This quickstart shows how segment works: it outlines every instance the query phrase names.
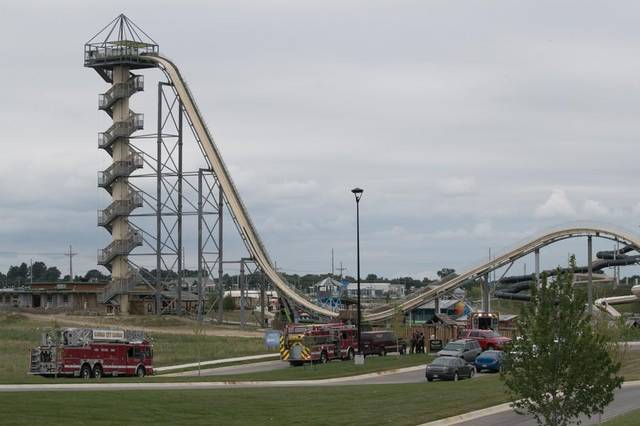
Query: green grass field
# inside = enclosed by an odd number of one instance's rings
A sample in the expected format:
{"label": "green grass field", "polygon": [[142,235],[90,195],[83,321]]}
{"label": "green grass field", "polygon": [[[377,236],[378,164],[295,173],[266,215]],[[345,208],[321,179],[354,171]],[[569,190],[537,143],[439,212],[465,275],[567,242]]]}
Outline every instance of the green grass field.
{"label": "green grass field", "polygon": [[637,426],[640,422],[640,409],[638,409],[623,415],[614,418],[604,423],[609,426]]}
{"label": "green grass field", "polygon": [[[199,359],[210,360],[247,355],[266,353],[262,339],[258,338],[242,338],[177,334],[154,334],[149,336],[154,344],[154,365],[159,366],[195,362]],[[50,322],[30,320],[18,314],[0,314],[0,383],[45,382],[47,379],[25,375],[28,368],[30,348],[39,345],[41,333],[57,325]]]}
{"label": "green grass field", "polygon": [[313,388],[245,389],[184,391],[57,392],[32,394],[28,397],[23,393],[7,393],[0,396],[0,409],[3,425],[60,424],[70,425],[83,424],[107,425],[116,424],[188,424],[192,425],[227,424],[233,425],[242,424],[311,424],[315,425],[374,424],[413,425],[505,402],[506,398],[503,386],[496,376],[480,380],[398,385],[344,386]]}
{"label": "green grass field", "polygon": [[[344,377],[423,365],[432,360],[431,356],[412,354],[414,355],[380,357],[376,356],[366,358],[365,366],[356,366],[353,361],[332,361],[326,364],[308,364],[298,367],[293,367],[277,370],[261,372],[219,376],[183,377],[170,377],[156,376],[150,379],[158,381],[263,381],[290,380],[308,380]],[[111,380],[107,378],[103,380]]]}

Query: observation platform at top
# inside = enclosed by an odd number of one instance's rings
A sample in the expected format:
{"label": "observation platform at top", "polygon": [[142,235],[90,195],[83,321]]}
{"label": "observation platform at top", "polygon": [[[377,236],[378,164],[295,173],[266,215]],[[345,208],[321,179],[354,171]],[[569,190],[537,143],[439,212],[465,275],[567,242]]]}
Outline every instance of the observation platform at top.
{"label": "observation platform at top", "polygon": [[84,66],[96,69],[102,75],[107,70],[111,70],[116,66],[126,66],[130,69],[157,68],[157,63],[150,60],[147,55],[159,54],[159,45],[152,39],[137,25],[122,13],[89,40],[84,46]]}

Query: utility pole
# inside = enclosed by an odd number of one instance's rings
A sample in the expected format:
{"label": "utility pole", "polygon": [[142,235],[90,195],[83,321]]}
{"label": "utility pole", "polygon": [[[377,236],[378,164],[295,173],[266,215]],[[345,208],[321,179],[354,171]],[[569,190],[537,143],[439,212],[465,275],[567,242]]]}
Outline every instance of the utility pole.
{"label": "utility pole", "polygon": [[334,269],[334,250],[332,247],[331,254],[331,275],[333,278],[335,270]]}
{"label": "utility pole", "polygon": [[72,261],[73,257],[77,255],[78,253],[73,252],[72,247],[72,245],[69,245],[69,252],[64,255],[69,257],[69,277],[70,277],[69,281],[72,282],[73,280],[73,265]]}
{"label": "utility pole", "polygon": [[336,269],[340,272],[339,277],[340,278],[342,278],[343,272],[343,271],[347,269],[345,267],[344,269],[342,262],[340,262],[340,267]]}

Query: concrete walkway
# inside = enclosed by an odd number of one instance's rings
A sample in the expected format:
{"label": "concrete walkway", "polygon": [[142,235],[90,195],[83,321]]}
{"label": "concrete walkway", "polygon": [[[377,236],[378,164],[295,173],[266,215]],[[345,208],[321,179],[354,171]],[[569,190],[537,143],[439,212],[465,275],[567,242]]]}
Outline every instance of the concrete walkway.
{"label": "concrete walkway", "polygon": [[261,360],[267,359],[278,358],[280,353],[268,353],[270,354],[265,354],[248,356],[231,358],[221,359],[217,360],[203,361],[199,363],[192,363],[177,365],[160,367],[154,368],[155,372],[160,373],[184,369],[188,369],[192,368],[197,369],[200,365],[200,367],[238,362]]}
{"label": "concrete walkway", "polygon": [[424,369],[424,365],[351,376],[326,379],[302,380],[270,381],[214,382],[177,382],[155,383],[144,382],[124,383],[92,382],[82,383],[30,384],[0,385],[0,393],[7,392],[40,392],[63,391],[76,391],[80,392],[95,391],[150,390],[178,390],[211,389],[256,388],[283,387],[306,387],[340,385],[363,385],[374,384],[380,377],[415,372],[420,372]]}

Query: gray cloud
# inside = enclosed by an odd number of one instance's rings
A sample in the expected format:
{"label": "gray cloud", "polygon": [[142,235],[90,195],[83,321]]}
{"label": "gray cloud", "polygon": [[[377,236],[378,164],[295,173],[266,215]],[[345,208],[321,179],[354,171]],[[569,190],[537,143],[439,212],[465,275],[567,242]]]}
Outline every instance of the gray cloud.
{"label": "gray cloud", "polygon": [[[331,247],[353,274],[355,212],[350,187],[362,185],[363,270],[387,275],[432,273],[444,265],[458,268],[546,226],[574,218],[594,218],[633,228],[640,209],[635,187],[637,119],[640,109],[639,58],[634,54],[640,6],[633,2],[575,2],[443,1],[259,2],[255,1],[117,2],[106,4],[66,0],[61,2],[15,1],[0,4],[0,37],[21,42],[0,44],[0,63],[5,83],[1,105],[3,154],[0,158],[0,251],[32,253],[64,250],[70,241],[82,252],[77,262],[84,270],[95,266],[95,250],[107,242],[107,233],[95,227],[95,210],[107,204],[108,197],[96,188],[95,172],[107,166],[109,157],[97,150],[96,133],[109,125],[108,117],[96,110],[96,95],[107,88],[95,73],[82,67],[82,43],[122,10],[159,42],[163,52],[176,60],[190,84],[243,197],[273,257],[286,269],[327,271]],[[154,131],[154,81],[160,73],[146,73],[147,90],[133,99],[131,108],[146,113],[146,131]],[[192,145],[186,163],[194,168],[203,164]],[[0,271],[21,256],[0,254]],[[545,262],[556,265],[566,257],[550,250]],[[584,251],[576,242],[569,250]],[[192,235],[187,252],[194,253]]]}

